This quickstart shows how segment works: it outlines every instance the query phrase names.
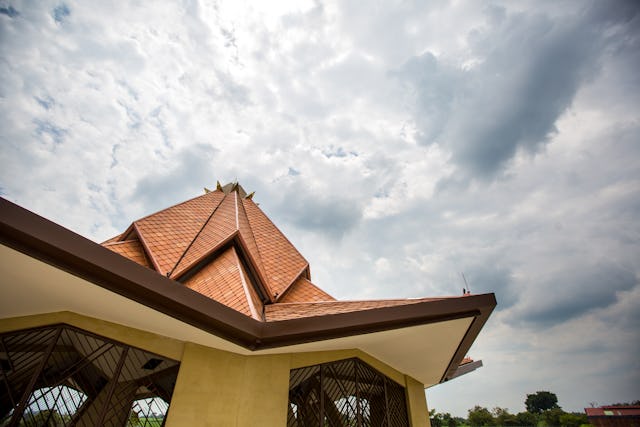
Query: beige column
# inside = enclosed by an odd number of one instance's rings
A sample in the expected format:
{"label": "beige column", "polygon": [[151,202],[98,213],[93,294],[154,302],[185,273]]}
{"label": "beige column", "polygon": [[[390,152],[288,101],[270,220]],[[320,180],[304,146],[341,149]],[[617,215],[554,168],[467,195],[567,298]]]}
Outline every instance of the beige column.
{"label": "beige column", "polygon": [[407,404],[409,412],[409,418],[411,427],[431,427],[429,419],[425,393],[423,384],[409,376],[405,376]]}
{"label": "beige column", "polygon": [[288,400],[289,360],[288,356],[243,356],[190,343],[184,345],[184,352],[166,423],[167,427],[192,425],[205,426],[227,426],[249,427],[258,425],[268,427],[281,427],[286,425]]}

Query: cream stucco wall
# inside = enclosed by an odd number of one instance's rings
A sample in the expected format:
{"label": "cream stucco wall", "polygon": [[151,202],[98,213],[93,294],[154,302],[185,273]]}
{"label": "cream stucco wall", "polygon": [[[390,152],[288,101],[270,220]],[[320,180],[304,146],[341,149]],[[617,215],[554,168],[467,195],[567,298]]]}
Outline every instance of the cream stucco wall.
{"label": "cream stucco wall", "polygon": [[408,376],[405,376],[406,384],[405,382],[408,409],[411,426],[431,427],[428,412],[426,399],[423,384]]}
{"label": "cream stucco wall", "polygon": [[285,426],[287,413],[289,372],[289,361],[287,355],[261,356],[243,356],[194,344],[186,343],[185,349],[167,421],[167,426],[256,426]]}
{"label": "cream stucco wall", "polygon": [[162,336],[137,329],[70,312],[59,312],[29,316],[0,319],[0,333],[59,323],[65,323],[181,362],[166,424],[167,427],[188,426],[223,426],[252,427],[258,425],[267,427],[286,426],[288,399],[289,373],[291,369],[355,357],[359,358],[379,371],[405,387],[411,427],[430,427],[423,385],[416,380],[396,370],[366,353],[356,349],[247,356]]}

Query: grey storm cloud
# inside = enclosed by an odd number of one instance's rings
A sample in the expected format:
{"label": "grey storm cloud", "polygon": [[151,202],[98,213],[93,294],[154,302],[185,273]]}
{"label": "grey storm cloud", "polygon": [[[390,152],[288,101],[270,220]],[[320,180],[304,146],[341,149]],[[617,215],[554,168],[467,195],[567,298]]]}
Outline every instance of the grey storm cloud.
{"label": "grey storm cloud", "polygon": [[211,183],[216,173],[212,168],[213,162],[212,160],[218,150],[211,146],[203,144],[194,144],[177,153],[166,170],[150,172],[138,181],[132,194],[131,199],[142,204],[148,213],[170,206],[185,199],[185,195],[189,191],[193,192],[202,191],[202,187],[197,184],[204,183]]}
{"label": "grey storm cloud", "polygon": [[479,265],[473,266],[465,270],[464,274],[468,282],[468,289],[475,293],[483,293],[492,292],[499,296],[500,300],[497,309],[502,310],[512,307],[518,300],[518,293],[512,277],[512,273],[506,268],[497,266],[495,262],[488,261],[485,265]]}
{"label": "grey storm cloud", "polygon": [[514,312],[515,318],[527,324],[546,327],[560,324],[569,320],[586,314],[594,310],[606,308],[617,302],[619,293],[623,291],[628,291],[640,285],[634,273],[619,266],[608,264],[585,266],[577,270],[567,271],[555,274],[544,282],[530,285],[535,286],[540,290],[529,289],[529,295],[537,295],[527,303],[529,304]]}
{"label": "grey storm cloud", "polygon": [[302,190],[298,192],[288,192],[296,196],[282,199],[280,204],[276,208],[279,216],[298,227],[309,231],[320,232],[337,240],[358,224],[362,217],[362,206],[358,201],[345,196],[327,195],[320,197],[316,194],[308,194]]}
{"label": "grey storm cloud", "polygon": [[570,106],[581,84],[595,75],[599,69],[598,57],[607,45],[607,30],[628,20],[628,14],[611,12],[599,21],[596,11],[588,9],[569,17],[563,16],[555,19],[543,14],[508,14],[491,9],[487,15],[492,31],[474,30],[468,34],[469,47],[479,60],[467,68],[436,58],[430,51],[410,59],[392,75],[407,83],[414,92],[417,129],[417,139],[424,144],[438,143],[451,151],[453,160],[464,172],[467,177],[491,178],[499,174],[519,150],[534,153],[540,150],[557,131],[555,124],[558,119]]}
{"label": "grey storm cloud", "polygon": [[55,21],[60,24],[61,23],[71,14],[70,10],[66,4],[62,3],[54,8],[52,12]]}
{"label": "grey storm cloud", "polygon": [[21,14],[12,6],[0,6],[0,14],[3,14],[11,18],[15,18]]}

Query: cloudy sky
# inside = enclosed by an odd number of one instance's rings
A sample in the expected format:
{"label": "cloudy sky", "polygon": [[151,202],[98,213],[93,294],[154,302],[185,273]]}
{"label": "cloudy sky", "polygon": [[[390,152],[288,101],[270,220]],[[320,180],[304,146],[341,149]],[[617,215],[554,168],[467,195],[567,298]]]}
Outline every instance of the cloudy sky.
{"label": "cloudy sky", "polygon": [[0,0],[0,195],[93,240],[103,241],[143,215],[202,193],[202,187],[238,180],[310,262],[313,281],[340,299],[461,295],[463,271],[474,293],[495,292],[499,305],[469,354],[486,365],[469,376],[426,390],[431,408],[463,416],[474,404],[523,411],[525,394],[541,390],[554,391],[563,409],[580,411],[591,402],[602,404],[640,399],[640,6],[634,1],[405,2],[309,1],[256,2],[26,1]]}

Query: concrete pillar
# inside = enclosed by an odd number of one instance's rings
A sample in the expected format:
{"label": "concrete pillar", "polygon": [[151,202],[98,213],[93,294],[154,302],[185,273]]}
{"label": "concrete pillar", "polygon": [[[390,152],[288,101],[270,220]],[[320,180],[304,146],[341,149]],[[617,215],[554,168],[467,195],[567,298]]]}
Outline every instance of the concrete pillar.
{"label": "concrete pillar", "polygon": [[425,393],[423,384],[409,376],[405,376],[406,392],[407,404],[409,412],[409,419],[411,427],[431,427],[428,412]]}
{"label": "concrete pillar", "polygon": [[186,343],[184,348],[184,352],[165,427],[173,427],[190,425],[207,426],[228,426],[249,427],[258,425],[266,427],[281,427],[286,425],[287,415],[289,372],[289,357],[280,355],[258,356],[243,356],[190,343]]}

